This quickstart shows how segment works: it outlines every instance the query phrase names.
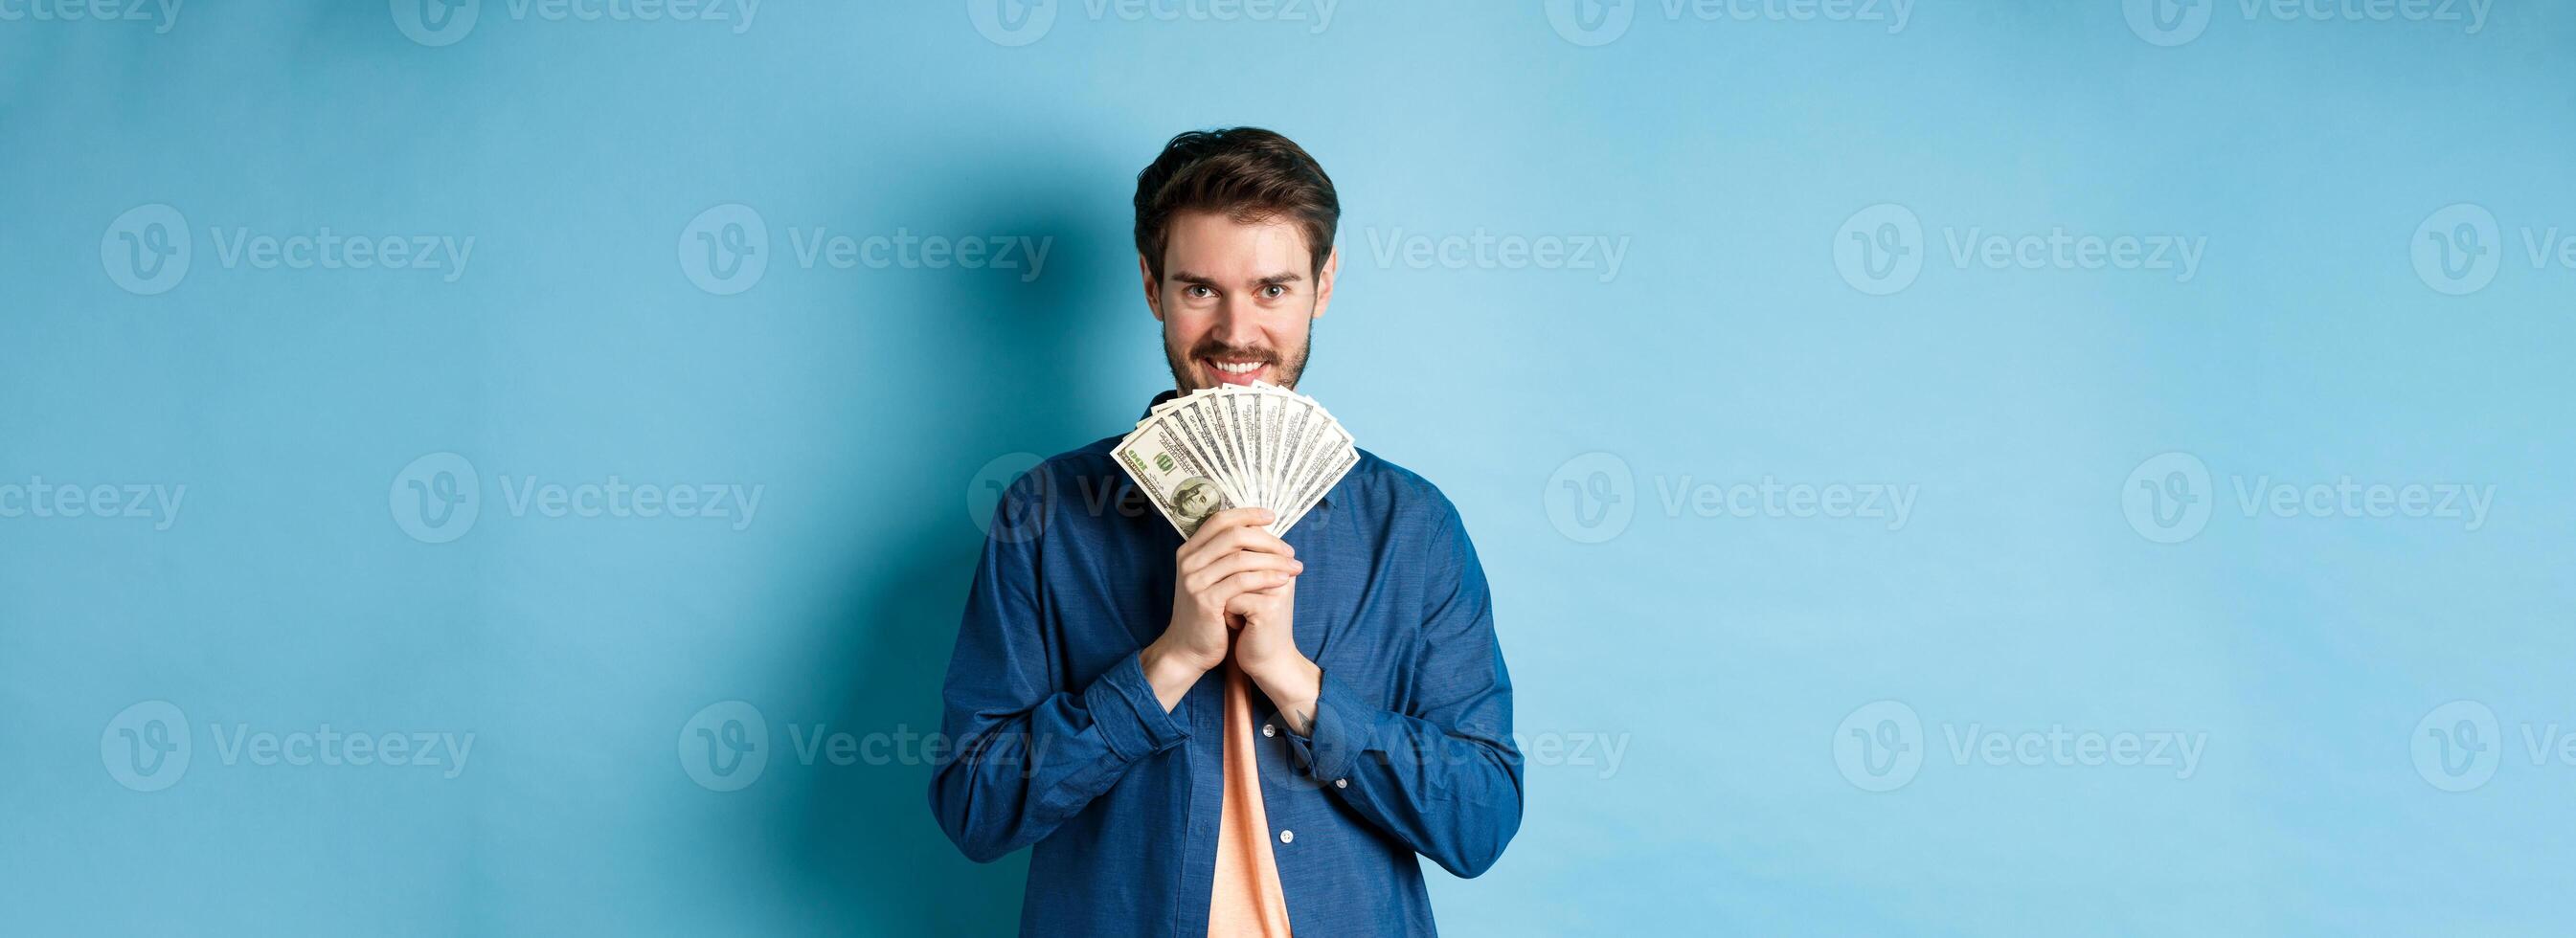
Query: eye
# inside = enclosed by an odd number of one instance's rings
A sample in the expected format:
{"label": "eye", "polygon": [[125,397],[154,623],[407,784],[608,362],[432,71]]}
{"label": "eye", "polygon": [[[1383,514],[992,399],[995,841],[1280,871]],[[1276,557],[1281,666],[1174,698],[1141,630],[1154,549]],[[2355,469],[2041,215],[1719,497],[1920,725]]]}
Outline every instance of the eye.
{"label": "eye", "polygon": [[1195,284],[1186,288],[1185,296],[1196,299],[1205,299],[1213,296],[1214,292],[1211,288],[1203,284]]}
{"label": "eye", "polygon": [[1272,284],[1262,288],[1261,295],[1264,299],[1276,299],[1286,295],[1287,290],[1284,285]]}

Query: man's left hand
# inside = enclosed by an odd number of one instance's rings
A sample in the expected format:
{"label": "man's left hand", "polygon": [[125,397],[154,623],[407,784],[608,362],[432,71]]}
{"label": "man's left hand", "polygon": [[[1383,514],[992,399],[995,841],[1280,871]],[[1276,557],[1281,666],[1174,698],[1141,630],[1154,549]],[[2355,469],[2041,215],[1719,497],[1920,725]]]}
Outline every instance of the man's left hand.
{"label": "man's left hand", "polygon": [[1294,626],[1295,578],[1284,584],[1270,589],[1240,593],[1225,606],[1231,623],[1237,626],[1231,654],[1236,666],[1278,706],[1291,731],[1303,736],[1310,730],[1320,685],[1321,670],[1295,645]]}

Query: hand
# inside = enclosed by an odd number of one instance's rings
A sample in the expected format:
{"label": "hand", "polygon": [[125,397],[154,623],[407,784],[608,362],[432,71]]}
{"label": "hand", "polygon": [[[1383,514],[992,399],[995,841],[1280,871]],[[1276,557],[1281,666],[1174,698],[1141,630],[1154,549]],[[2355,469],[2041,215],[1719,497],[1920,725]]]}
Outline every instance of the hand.
{"label": "hand", "polygon": [[1295,580],[1279,586],[1238,594],[1226,609],[1230,617],[1239,624],[1231,655],[1238,669],[1270,698],[1293,733],[1309,734],[1320,691],[1321,670],[1296,647],[1294,632]]}
{"label": "hand", "polygon": [[1282,666],[1305,660],[1301,651],[1296,647],[1293,634],[1295,583],[1293,579],[1281,585],[1237,594],[1226,608],[1230,622],[1238,631],[1233,644],[1232,656],[1237,666],[1248,677],[1274,674]]}
{"label": "hand", "polygon": [[1246,508],[1212,514],[1176,553],[1173,616],[1164,633],[1141,654],[1147,677],[1168,711],[1202,674],[1225,661],[1232,634],[1227,609],[1240,594],[1290,583],[1303,568],[1288,545],[1263,527],[1276,518],[1268,509]]}

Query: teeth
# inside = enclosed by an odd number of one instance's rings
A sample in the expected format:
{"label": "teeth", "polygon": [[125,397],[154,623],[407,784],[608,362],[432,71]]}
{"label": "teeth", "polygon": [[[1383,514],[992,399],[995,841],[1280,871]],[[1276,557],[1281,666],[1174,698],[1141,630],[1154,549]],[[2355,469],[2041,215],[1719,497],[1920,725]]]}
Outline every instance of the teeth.
{"label": "teeth", "polygon": [[1262,363],[1258,362],[1237,363],[1215,362],[1216,367],[1229,373],[1240,374],[1247,374],[1257,370],[1261,367]]}

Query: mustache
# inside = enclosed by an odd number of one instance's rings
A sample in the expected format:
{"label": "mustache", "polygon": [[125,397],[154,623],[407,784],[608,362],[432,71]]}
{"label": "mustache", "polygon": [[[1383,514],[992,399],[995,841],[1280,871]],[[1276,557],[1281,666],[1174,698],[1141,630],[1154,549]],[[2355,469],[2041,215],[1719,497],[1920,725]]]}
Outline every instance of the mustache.
{"label": "mustache", "polygon": [[1215,342],[1202,342],[1191,350],[1190,359],[1212,359],[1246,361],[1254,361],[1266,364],[1278,364],[1279,360],[1275,351],[1267,349],[1236,346]]}

